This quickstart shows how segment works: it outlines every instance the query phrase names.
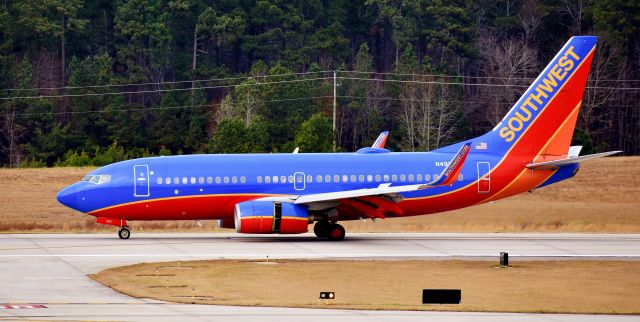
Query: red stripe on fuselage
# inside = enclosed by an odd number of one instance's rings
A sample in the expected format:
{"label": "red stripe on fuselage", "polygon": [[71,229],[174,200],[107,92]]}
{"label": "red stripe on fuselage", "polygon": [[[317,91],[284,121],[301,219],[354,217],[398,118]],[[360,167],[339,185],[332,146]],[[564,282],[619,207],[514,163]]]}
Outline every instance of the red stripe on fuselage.
{"label": "red stripe on fuselage", "polygon": [[[573,109],[579,104],[582,97],[584,84],[589,73],[593,52],[592,50],[571,77],[558,92],[507,153],[502,160],[491,172],[491,191],[488,195],[478,193],[477,182],[460,189],[438,195],[404,200],[398,204],[405,216],[421,215],[457,209],[488,201],[502,198],[535,188],[549,178],[554,172],[547,170],[525,171],[525,164],[535,159],[567,119],[572,116]],[[213,195],[158,199],[120,205],[94,211],[89,214],[97,217],[120,218],[131,220],[180,220],[209,219],[233,219],[234,206],[238,203],[264,197],[264,194],[240,194],[236,195]],[[341,219],[355,219],[361,215],[352,207],[342,206],[339,209]],[[390,212],[389,217],[395,216]]]}

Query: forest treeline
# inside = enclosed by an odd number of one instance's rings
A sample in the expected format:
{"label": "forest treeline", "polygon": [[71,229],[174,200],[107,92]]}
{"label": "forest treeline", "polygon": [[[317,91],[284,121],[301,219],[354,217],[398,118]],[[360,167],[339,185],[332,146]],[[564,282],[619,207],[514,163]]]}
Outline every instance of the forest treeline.
{"label": "forest treeline", "polygon": [[[617,0],[497,0],[337,0],[333,1],[143,0],[10,0],[0,3],[0,167],[102,164],[139,156],[194,153],[289,152],[299,146],[302,152],[331,151],[334,141],[339,151],[352,151],[371,144],[381,130],[392,130],[388,148],[398,151],[425,151],[491,130],[570,35],[598,35],[599,41],[574,139],[587,152],[617,149],[640,155],[640,2]],[[335,80],[337,109],[336,132],[331,131]]]}

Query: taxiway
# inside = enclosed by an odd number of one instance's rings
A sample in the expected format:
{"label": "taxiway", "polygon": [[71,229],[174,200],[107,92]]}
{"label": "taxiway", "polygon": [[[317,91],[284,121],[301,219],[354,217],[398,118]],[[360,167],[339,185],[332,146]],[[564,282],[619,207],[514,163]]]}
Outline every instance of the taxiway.
{"label": "taxiway", "polygon": [[319,241],[310,234],[291,236],[248,236],[232,234],[167,234],[135,233],[130,240],[120,240],[113,234],[0,234],[0,305],[18,305],[41,304],[46,308],[0,308],[0,319],[73,320],[81,319],[130,321],[134,320],[233,321],[251,320],[272,321],[324,321],[328,319],[342,321],[399,320],[468,321],[638,321],[638,316],[477,313],[453,312],[414,312],[297,309],[173,304],[124,296],[91,280],[86,276],[109,267],[133,263],[157,261],[234,258],[245,259],[287,258],[347,258],[406,259],[497,258],[500,251],[508,251],[513,262],[519,259],[609,259],[640,260],[640,235],[634,234],[373,234],[351,234],[342,242]]}

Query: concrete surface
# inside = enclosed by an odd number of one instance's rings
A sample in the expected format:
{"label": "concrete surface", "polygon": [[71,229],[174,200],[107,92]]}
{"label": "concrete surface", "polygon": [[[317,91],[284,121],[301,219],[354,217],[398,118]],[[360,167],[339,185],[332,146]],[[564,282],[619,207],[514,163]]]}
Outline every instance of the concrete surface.
{"label": "concrete surface", "polygon": [[302,321],[338,320],[353,321],[413,321],[429,319],[437,321],[640,321],[638,316],[529,314],[367,311],[240,307],[175,304],[129,298],[90,280],[86,275],[109,267],[140,262],[227,258],[380,258],[398,259],[415,258],[438,259],[463,258],[496,258],[501,251],[509,252],[512,262],[521,259],[586,259],[590,258],[640,260],[640,235],[578,234],[351,234],[342,242],[319,241],[309,234],[293,236],[244,236],[233,234],[148,234],[134,233],[130,240],[119,240],[115,234],[30,234],[0,235],[0,304],[44,304],[48,308],[34,309],[0,309],[0,319],[148,321],[210,321]]}

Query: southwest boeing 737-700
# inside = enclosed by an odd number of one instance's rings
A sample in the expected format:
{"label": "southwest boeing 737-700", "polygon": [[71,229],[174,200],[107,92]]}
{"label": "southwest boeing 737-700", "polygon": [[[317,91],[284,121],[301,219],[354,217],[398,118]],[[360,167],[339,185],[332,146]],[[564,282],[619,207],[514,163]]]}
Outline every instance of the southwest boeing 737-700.
{"label": "southwest boeing 737-700", "polygon": [[294,234],[307,232],[308,225],[315,222],[314,231],[318,237],[341,241],[345,236],[345,231],[338,221],[414,216],[441,212],[489,202],[542,187],[575,176],[580,161],[613,154],[617,151],[578,157],[580,148],[570,146],[597,41],[594,36],[577,36],[570,39],[503,118],[491,131],[481,136],[429,152],[405,152],[395,153],[383,148],[388,133],[383,133],[373,146],[351,153],[316,153],[192,155],[143,158],[114,163],[92,171],[84,179],[65,188],[57,196],[59,202],[71,208],[96,217],[98,223],[118,226],[120,239],[130,238],[127,221],[146,220],[184,220],[217,219],[222,228],[235,228],[239,233],[262,234]]}

